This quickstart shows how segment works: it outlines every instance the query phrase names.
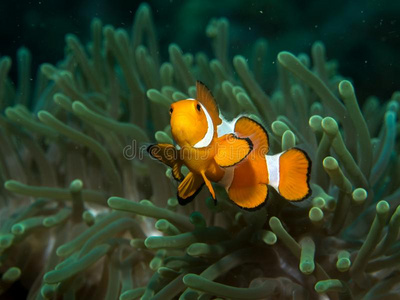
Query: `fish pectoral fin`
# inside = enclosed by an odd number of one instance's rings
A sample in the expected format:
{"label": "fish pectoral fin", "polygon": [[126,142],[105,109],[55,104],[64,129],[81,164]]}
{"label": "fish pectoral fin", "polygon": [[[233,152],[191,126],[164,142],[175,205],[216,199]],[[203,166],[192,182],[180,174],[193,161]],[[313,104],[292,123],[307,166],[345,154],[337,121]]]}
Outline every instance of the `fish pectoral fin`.
{"label": "fish pectoral fin", "polygon": [[201,175],[195,174],[191,172],[188,173],[188,174],[180,184],[178,187],[177,197],[180,205],[185,205],[191,202],[195,197],[201,190],[204,184],[204,181]]}
{"label": "fish pectoral fin", "polygon": [[217,139],[217,153],[214,158],[217,164],[222,167],[229,167],[235,165],[241,161],[252,151],[253,145],[249,138],[240,138],[232,134],[227,134]]}
{"label": "fish pectoral fin", "polygon": [[214,201],[215,203],[216,201],[216,197],[215,192],[212,185],[211,181],[207,178],[204,172],[201,172],[201,175],[206,185],[209,190]]}
{"label": "fish pectoral fin", "polygon": [[170,144],[152,144],[147,149],[148,153],[154,158],[172,168],[172,174],[175,180],[182,181],[184,177],[181,172],[181,168],[183,163],[181,159],[180,160],[180,155],[179,150],[176,149],[174,145]]}
{"label": "fish pectoral fin", "polygon": [[171,144],[152,144],[154,145],[150,145],[147,149],[147,152],[154,158],[162,162],[171,168],[177,160],[179,160],[179,153],[175,146]]}

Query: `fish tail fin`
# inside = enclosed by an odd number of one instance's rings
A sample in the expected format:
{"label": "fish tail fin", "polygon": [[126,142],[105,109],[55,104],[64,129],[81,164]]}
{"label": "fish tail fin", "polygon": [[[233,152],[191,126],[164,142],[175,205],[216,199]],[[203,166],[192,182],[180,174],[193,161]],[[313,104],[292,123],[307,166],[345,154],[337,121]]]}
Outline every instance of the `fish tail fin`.
{"label": "fish tail fin", "polygon": [[[268,171],[276,173],[274,174],[270,174],[270,180],[272,177],[271,185],[286,199],[290,201],[299,201],[305,199],[310,195],[311,191],[309,183],[311,166],[311,161],[308,156],[303,150],[296,148],[292,148],[280,154],[271,157],[275,157],[276,163],[268,164],[268,168],[272,168]],[[267,156],[267,163],[271,162],[269,160]],[[273,167],[278,164],[279,168]]]}

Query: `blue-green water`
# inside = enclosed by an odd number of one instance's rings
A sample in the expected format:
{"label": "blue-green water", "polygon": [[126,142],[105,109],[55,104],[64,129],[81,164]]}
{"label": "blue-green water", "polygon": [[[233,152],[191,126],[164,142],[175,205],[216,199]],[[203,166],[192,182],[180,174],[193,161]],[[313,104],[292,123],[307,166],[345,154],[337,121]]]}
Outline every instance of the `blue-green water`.
{"label": "blue-green water", "polygon": [[[358,299],[397,299],[399,294],[400,168],[399,141],[400,87],[400,5],[395,1],[241,1],[151,1],[147,4],[133,1],[0,1],[0,299]],[[198,97],[196,80],[201,80],[211,91],[222,115],[230,120],[243,115],[258,123],[268,135],[269,155],[283,153],[295,147],[305,152],[311,161],[307,176],[295,175],[309,184],[312,193],[302,201],[289,201],[280,195],[279,187],[253,181],[243,187],[241,200],[248,201],[255,185],[262,184],[267,195],[257,210],[243,210],[229,198],[229,191],[215,183],[216,201],[212,199],[207,188],[199,189],[186,206],[179,205],[177,174],[183,177],[192,169],[179,166],[177,171],[150,158],[146,150],[151,143],[168,144],[178,153],[169,122],[170,105],[179,100]],[[256,167],[270,171],[266,159]],[[256,132],[246,136],[255,146]],[[295,179],[288,188],[295,192],[297,187]],[[227,168],[218,166],[221,173],[228,174]]]}
{"label": "blue-green water", "polygon": [[[319,40],[323,41],[327,48],[328,55],[340,61],[339,67],[342,74],[354,80],[358,86],[361,101],[372,94],[387,100],[394,89],[400,85],[399,76],[399,66],[400,4],[395,1],[384,0],[366,1],[308,1],[303,3],[298,1],[246,1],[234,0],[211,1],[191,0],[187,1],[167,0],[149,1],[153,11],[161,53],[166,58],[168,43],[175,42],[186,52],[204,51],[210,54],[211,48],[205,33],[209,19],[217,17],[227,17],[230,22],[230,55],[241,54],[251,55],[251,44],[260,37],[269,41],[268,66],[273,72],[272,64],[276,59],[276,54],[280,51],[307,52],[314,41]],[[141,1],[44,1],[4,1],[0,4],[2,45],[0,54],[14,57],[17,49],[21,46],[26,46],[32,51],[34,67],[44,62],[54,63],[64,56],[64,38],[67,33],[74,33],[84,41],[88,41],[90,37],[90,23],[93,18],[98,17],[106,24],[111,24],[116,27],[131,28],[134,14]],[[272,85],[273,78],[268,78],[265,83]]]}

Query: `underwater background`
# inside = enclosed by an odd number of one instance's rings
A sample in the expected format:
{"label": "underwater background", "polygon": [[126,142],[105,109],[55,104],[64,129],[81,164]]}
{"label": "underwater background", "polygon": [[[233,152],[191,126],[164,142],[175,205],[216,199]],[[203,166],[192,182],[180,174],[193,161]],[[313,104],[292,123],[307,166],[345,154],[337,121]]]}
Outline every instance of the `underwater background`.
{"label": "underwater background", "polygon": [[[396,1],[162,1],[0,1],[0,276],[0,299],[389,299],[400,299],[400,159],[399,155],[400,53],[400,2]],[[307,151],[312,161],[311,183],[312,195],[302,202],[288,203],[276,193],[270,193],[266,205],[255,212],[242,211],[229,200],[224,190],[217,187],[218,204],[214,203],[204,189],[191,204],[181,208],[176,200],[176,184],[167,168],[149,158],[142,150],[152,142],[173,143],[170,131],[168,109],[172,102],[196,95],[195,80],[201,80],[211,89],[224,115],[232,119],[242,112],[263,124],[270,136],[270,155],[296,146]]]}

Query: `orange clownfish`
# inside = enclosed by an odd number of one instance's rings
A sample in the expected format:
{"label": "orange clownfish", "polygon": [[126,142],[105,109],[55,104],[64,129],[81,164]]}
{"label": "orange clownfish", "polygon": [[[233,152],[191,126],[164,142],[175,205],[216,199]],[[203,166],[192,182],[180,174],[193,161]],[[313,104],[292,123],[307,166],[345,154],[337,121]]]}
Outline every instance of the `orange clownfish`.
{"label": "orange clownfish", "polygon": [[[218,107],[211,93],[204,84],[198,81],[196,85],[197,93],[196,99],[179,100],[170,106],[170,122],[172,135],[177,145],[165,144],[150,145],[147,149],[150,155],[172,168],[173,177],[180,182],[178,188],[177,197],[180,204],[184,205],[192,201],[205,184],[209,190],[214,200],[216,200],[212,182],[222,185],[226,190],[230,199],[241,208],[248,209],[256,209],[262,206],[267,199],[269,186],[275,189],[281,196],[290,201],[297,201],[305,199],[311,192],[309,181],[311,166],[311,162],[306,153],[298,148],[293,148],[275,155],[267,155],[269,148],[268,134],[264,128],[257,122],[245,116],[240,116],[231,121],[227,121],[220,115]],[[180,170],[184,164],[190,172],[184,177]]]}

